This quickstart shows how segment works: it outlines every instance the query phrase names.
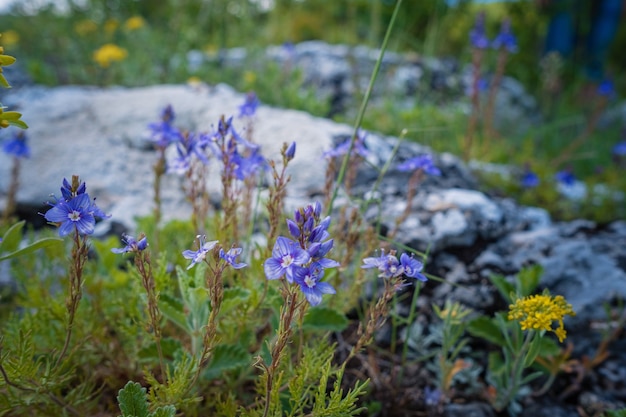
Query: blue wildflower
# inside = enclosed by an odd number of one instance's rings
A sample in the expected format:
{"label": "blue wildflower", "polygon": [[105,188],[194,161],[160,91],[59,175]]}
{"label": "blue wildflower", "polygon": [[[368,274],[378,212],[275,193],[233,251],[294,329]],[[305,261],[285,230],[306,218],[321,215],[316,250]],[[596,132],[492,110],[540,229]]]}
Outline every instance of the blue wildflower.
{"label": "blue wildflower", "polygon": [[402,273],[408,277],[417,279],[423,282],[428,280],[421,272],[423,269],[423,264],[418,260],[410,256],[405,253],[403,253],[400,258],[400,265],[402,269]]}
{"label": "blue wildflower", "polygon": [[428,154],[424,154],[412,158],[397,166],[397,169],[401,171],[414,171],[419,169],[426,173],[430,175],[439,176],[441,175],[441,171],[434,165],[432,156]]}
{"label": "blue wildflower", "polygon": [[502,23],[501,30],[492,43],[492,48],[497,49],[503,49],[511,53],[517,52],[517,43],[516,38],[513,34],[511,30],[510,19],[505,19]]}
{"label": "blue wildflower", "polygon": [[67,235],[75,229],[82,235],[89,235],[93,233],[95,228],[95,219],[91,201],[88,194],[84,193],[77,196],[68,201],[60,200],[47,211],[44,216],[48,221],[59,225],[59,235],[62,237]]}
{"label": "blue wildflower", "polygon": [[76,229],[80,235],[89,235],[93,233],[95,228],[95,217],[104,218],[110,217],[101,210],[89,196],[86,192],[86,186],[84,182],[81,182],[77,176],[73,176],[71,185],[65,178],[61,189],[63,198],[54,203],[48,203],[52,208],[47,211],[44,216],[48,222],[55,223],[59,226],[59,234],[62,238]]}
{"label": "blue wildflower", "polygon": [[295,156],[296,147],[296,143],[294,140],[288,147],[285,152],[285,157],[287,160],[288,161],[292,160]]}
{"label": "blue wildflower", "polygon": [[317,202],[296,210],[293,219],[288,219],[287,224],[289,232],[296,241],[280,236],[277,240],[272,252],[272,257],[267,260],[264,265],[266,275],[268,279],[277,279],[285,275],[288,283],[297,283],[300,287],[308,302],[313,306],[317,305],[321,302],[322,294],[334,294],[335,290],[330,284],[321,282],[325,269],[340,266],[339,262],[326,257],[333,247],[334,243],[333,239],[329,239],[328,229],[330,222],[330,216],[321,220],[321,204]]}
{"label": "blue wildflower", "polygon": [[308,252],[300,247],[297,243],[285,237],[279,236],[276,241],[272,251],[272,256],[265,261],[264,266],[264,272],[268,280],[278,279],[285,275],[288,282],[293,282],[293,268],[296,266],[301,266],[305,264],[310,260],[310,256]]}
{"label": "blue wildflower", "polygon": [[526,168],[521,178],[520,183],[523,188],[533,188],[538,186],[540,182],[539,177],[532,171],[528,168]]}
{"label": "blue wildflower", "polygon": [[300,287],[305,297],[312,307],[321,303],[322,299],[322,294],[335,294],[336,292],[334,288],[329,283],[321,282],[323,275],[324,267],[323,267],[314,263],[307,267],[295,267],[294,274],[294,281],[301,286]]}
{"label": "blue wildflower", "polygon": [[179,174],[184,174],[188,172],[194,159],[194,158],[202,162],[203,164],[208,165],[209,161],[205,152],[205,149],[207,145],[206,135],[191,132],[184,135],[180,141],[176,143],[177,155],[168,161],[168,172],[173,172]]}
{"label": "blue wildflower", "polygon": [[147,126],[150,132],[150,140],[158,147],[163,149],[172,143],[179,142],[182,138],[182,133],[172,124],[175,118],[175,114],[171,105],[169,105],[161,112],[161,120],[155,123],[151,123]]}
{"label": "blue wildflower", "polygon": [[427,386],[424,390],[424,396],[425,404],[428,406],[432,407],[437,405],[441,403],[442,397],[442,391],[436,388],[431,388]]}
{"label": "blue wildflower", "polygon": [[196,238],[198,242],[198,251],[186,250],[182,252],[184,258],[192,260],[191,264],[186,268],[188,269],[192,268],[196,264],[202,262],[206,257],[209,252],[214,248],[218,241],[212,241],[206,242],[206,235],[197,235]]}
{"label": "blue wildflower", "polygon": [[86,186],[85,182],[78,181],[77,184],[71,184],[65,177],[62,182],[62,185],[60,190],[63,197],[65,201],[69,201],[74,197],[78,195],[84,194],[86,191]]}
{"label": "blue wildflower", "polygon": [[[369,155],[369,151],[367,149],[365,145],[365,140],[367,136],[367,132],[363,131],[359,129],[352,150],[353,153],[365,158]],[[351,141],[351,137],[334,148],[323,153],[323,157],[331,159],[330,158],[343,156],[349,152]]]}
{"label": "blue wildflower", "polygon": [[473,82],[466,84],[464,91],[467,96],[471,97],[475,94],[478,94],[487,91],[489,87],[488,81],[484,77],[479,77],[474,84]]}
{"label": "blue wildflower", "polygon": [[485,33],[485,13],[481,13],[477,15],[474,27],[471,29],[469,36],[471,45],[475,48],[480,49],[486,49],[489,45],[489,41]]}
{"label": "blue wildflower", "polygon": [[613,98],[616,94],[614,83],[608,78],[601,81],[596,90],[598,95],[609,98]]}
{"label": "blue wildflower", "polygon": [[235,148],[232,153],[230,160],[234,167],[234,175],[236,179],[243,180],[253,176],[260,171],[269,168],[266,160],[260,153],[260,149],[256,147],[251,150],[247,156],[242,156]]}
{"label": "blue wildflower", "polygon": [[613,147],[612,152],[614,156],[621,157],[626,156],[626,140],[622,140],[624,141],[619,142]]}
{"label": "blue wildflower", "polygon": [[30,149],[27,143],[27,137],[23,131],[18,131],[12,138],[5,141],[3,145],[3,150],[6,154],[11,155],[17,158],[30,158]]}
{"label": "blue wildflower", "polygon": [[240,269],[245,267],[248,265],[245,263],[237,263],[236,259],[242,252],[242,248],[236,248],[234,247],[225,252],[221,247],[219,253],[219,257],[225,261],[228,264],[235,269]]}
{"label": "blue wildflower", "polygon": [[419,261],[410,256],[405,253],[402,254],[399,261],[395,255],[395,251],[391,251],[389,254],[385,254],[384,249],[381,249],[381,255],[378,257],[372,257],[364,258],[362,268],[364,269],[377,268],[379,271],[379,277],[388,279],[399,277],[403,275],[423,281],[428,279],[422,274],[423,264]]}
{"label": "blue wildflower", "polygon": [[246,117],[253,117],[255,114],[258,107],[260,103],[257,96],[254,92],[250,92],[246,94],[245,100],[243,104],[239,106],[239,118]]}
{"label": "blue wildflower", "polygon": [[119,254],[122,253],[135,252],[140,252],[144,250],[148,247],[147,238],[146,236],[140,236],[139,242],[131,236],[126,234],[121,237],[123,242],[126,246],[122,248],[115,248],[111,249],[111,252]]}
{"label": "blue wildflower", "polygon": [[564,185],[569,186],[573,185],[575,183],[576,179],[571,170],[564,170],[557,172],[555,175],[555,179],[560,183]]}

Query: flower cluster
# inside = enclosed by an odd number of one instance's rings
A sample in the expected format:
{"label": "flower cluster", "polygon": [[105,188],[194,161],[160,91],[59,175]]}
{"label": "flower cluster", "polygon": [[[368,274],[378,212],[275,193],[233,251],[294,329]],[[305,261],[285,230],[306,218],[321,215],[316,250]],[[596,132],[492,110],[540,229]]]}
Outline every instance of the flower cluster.
{"label": "flower cluster", "polygon": [[511,30],[511,25],[509,19],[505,19],[502,23],[500,32],[493,41],[491,45],[493,49],[502,49],[508,52],[512,53],[517,51],[517,42],[515,37]]}
{"label": "flower cluster", "polygon": [[168,160],[167,169],[168,172],[173,172],[182,175],[188,172],[194,159],[201,161],[206,166],[209,162],[206,149],[210,144],[210,136],[202,133],[198,134],[193,132],[189,132],[183,135],[182,135],[180,140],[176,142],[176,155]]}
{"label": "flower cluster", "polygon": [[212,134],[211,138],[212,142],[211,146],[217,158],[222,160],[224,164],[225,175],[239,180],[243,180],[260,172],[268,168],[267,162],[260,152],[260,146],[250,142],[241,136],[234,128],[232,121],[232,117],[226,120],[222,119],[219,121],[217,130]]}
{"label": "flower cluster", "polygon": [[339,262],[325,257],[333,247],[334,240],[329,238],[328,227],[330,223],[330,217],[321,218],[321,206],[317,201],[315,204],[296,210],[294,214],[294,219],[287,219],[288,229],[292,239],[282,236],[278,236],[272,251],[272,256],[265,261],[264,266],[265,276],[270,280],[280,279],[284,276],[288,283],[298,283],[308,302],[314,307],[322,301],[322,294],[335,294],[335,289],[328,283],[322,281],[325,269],[339,266]]}
{"label": "flower cluster", "polygon": [[437,176],[441,176],[441,171],[434,165],[432,156],[428,154],[424,154],[409,159],[402,163],[397,166],[397,169],[401,171],[412,171],[421,170],[426,173],[430,175]]}
{"label": "flower cluster", "polygon": [[260,102],[258,98],[254,92],[249,92],[246,96],[245,100],[243,104],[239,106],[239,118],[246,117],[253,117],[255,114]]}
{"label": "flower cluster", "polygon": [[557,182],[565,186],[571,186],[575,184],[576,180],[576,178],[573,173],[570,169],[566,169],[560,171],[555,174],[555,178]]}
{"label": "flower cluster", "polygon": [[124,234],[122,237],[122,241],[126,246],[122,248],[115,248],[111,249],[112,252],[117,254],[126,253],[135,253],[144,251],[148,246],[147,239],[145,235],[140,235],[138,241],[130,235]]}
{"label": "flower cluster", "polygon": [[[181,132],[173,123],[175,116],[172,106],[168,105],[161,113],[160,121],[148,124],[149,134],[149,140],[158,148],[162,150],[175,143],[176,148],[176,154],[168,159],[166,171],[181,174],[189,172],[193,160],[196,159],[206,166],[212,156],[224,162],[224,172],[226,176],[239,180],[244,180],[268,168],[268,164],[265,158],[261,155],[260,146],[250,142],[241,136],[235,129],[233,125],[233,116],[227,119],[221,118],[213,132],[206,133],[186,132]],[[258,105],[258,100],[251,102],[250,95],[240,109],[248,108],[246,115],[250,116],[251,106]]]}
{"label": "flower cluster", "polygon": [[[359,129],[357,132],[357,136],[354,142],[352,151],[363,158],[367,158],[369,154],[369,150],[365,147],[365,140],[367,136],[367,132]],[[323,153],[323,157],[328,159],[338,157],[344,156],[349,151],[352,139],[348,138],[347,140],[341,143],[334,148]]]}
{"label": "flower cluster", "polygon": [[147,126],[150,132],[150,141],[160,148],[165,148],[172,143],[179,142],[182,138],[182,133],[172,124],[175,118],[175,114],[171,105],[168,105],[161,113],[161,120],[155,123],[151,123]]}
{"label": "flower cluster", "polygon": [[524,171],[522,174],[520,182],[521,186],[526,189],[538,187],[540,180],[536,173],[532,171],[529,167],[525,167]]}
{"label": "flower cluster", "polygon": [[19,131],[10,139],[4,141],[2,148],[5,153],[13,156],[17,158],[30,158],[30,149],[27,143],[27,137],[23,131]]}
{"label": "flower cluster", "polygon": [[469,36],[472,47],[479,49],[486,49],[489,45],[489,41],[485,33],[485,13],[480,13],[477,17],[474,26],[470,32]]}
{"label": "flower cluster", "polygon": [[[516,320],[520,322],[522,330],[540,330],[554,332],[561,343],[566,338],[566,332],[564,328],[563,319],[565,315],[575,316],[572,306],[560,295],[553,297],[547,293],[540,295],[532,295],[528,297],[518,299],[515,303],[509,306],[508,320]],[[558,324],[557,328],[552,327],[554,322]]]}
{"label": "flower cluster", "polygon": [[48,203],[52,208],[47,211],[44,216],[46,220],[59,226],[59,235],[63,237],[75,230],[82,235],[88,235],[93,234],[95,227],[95,217],[104,218],[110,217],[97,207],[94,200],[92,200],[86,192],[86,186],[84,182],[80,182],[78,176],[73,176],[71,185],[65,178],[61,189],[62,199],[56,199],[56,203]]}
{"label": "flower cluster", "polygon": [[[184,258],[191,260],[191,264],[186,268],[189,269],[199,263],[204,261],[209,252],[215,248],[219,243],[217,240],[213,241],[206,241],[206,235],[197,235],[196,239],[198,243],[198,248],[196,251],[190,250],[186,250],[182,252]],[[235,260],[242,252],[241,248],[232,247],[232,248],[225,252],[221,247],[219,250],[219,258],[225,261],[229,265],[235,269],[240,269],[248,265],[244,263],[239,263]]]}
{"label": "flower cluster", "polygon": [[98,49],[93,53],[93,59],[100,67],[104,68],[108,68],[113,62],[122,61],[126,58],[128,54],[127,50],[116,45],[111,43],[109,43],[104,45]]}
{"label": "flower cluster", "polygon": [[363,269],[376,268],[379,270],[379,276],[386,279],[397,278],[404,276],[417,279],[423,282],[427,281],[427,278],[422,274],[423,266],[422,262],[405,253],[401,255],[399,261],[393,250],[389,254],[385,254],[384,249],[381,249],[381,256],[364,258],[362,267]]}

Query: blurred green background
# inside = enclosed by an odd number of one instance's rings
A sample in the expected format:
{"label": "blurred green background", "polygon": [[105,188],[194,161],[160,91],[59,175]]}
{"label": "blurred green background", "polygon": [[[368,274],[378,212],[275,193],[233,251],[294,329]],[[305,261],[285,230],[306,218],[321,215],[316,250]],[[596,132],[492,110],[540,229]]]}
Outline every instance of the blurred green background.
{"label": "blurred green background", "polygon": [[[395,3],[391,0],[163,0],[108,0],[58,1],[66,7],[60,8],[41,0],[23,0],[17,2],[0,17],[0,28],[4,34],[3,45],[20,59],[36,82],[48,84],[87,84],[102,83],[99,65],[92,58],[93,51],[107,43],[113,43],[129,51],[125,65],[141,72],[141,76],[115,74],[104,81],[132,85],[142,85],[160,82],[184,82],[191,75],[186,71],[185,54],[192,49],[211,52],[224,48],[243,46],[254,48],[307,40],[324,40],[330,43],[363,44],[375,47],[380,45]],[[498,32],[501,19],[509,16],[519,43],[519,51],[511,57],[507,72],[533,90],[538,84],[538,67],[548,15],[540,12],[534,0],[523,0],[484,4],[471,1],[460,1],[453,7],[443,0],[405,0],[388,49],[430,56],[452,56],[466,62],[469,58],[468,33],[479,9],[487,12],[487,32],[491,38]],[[612,48],[607,70],[617,77],[626,66],[626,26],[622,25]],[[129,19],[141,17],[143,25],[129,26]]]}

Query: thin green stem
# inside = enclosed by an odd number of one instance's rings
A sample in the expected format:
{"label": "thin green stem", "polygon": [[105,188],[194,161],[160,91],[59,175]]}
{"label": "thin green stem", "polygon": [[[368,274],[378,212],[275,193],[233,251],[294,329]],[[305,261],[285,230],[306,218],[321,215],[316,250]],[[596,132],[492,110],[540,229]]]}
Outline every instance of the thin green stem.
{"label": "thin green stem", "polygon": [[380,70],[380,68],[396,18],[398,14],[402,0],[398,0],[395,7],[382,44],[379,56],[375,64],[374,69],[370,78],[369,84],[357,115],[349,148],[343,159],[335,186],[327,210],[327,215],[331,215],[334,202],[338,194],[339,188],[343,181],[346,174],[350,157],[357,137],[358,131],[362,123],[367,106],[369,102],[375,81]]}
{"label": "thin green stem", "polygon": [[504,409],[513,399],[518,392],[521,372],[523,370],[523,366],[528,348],[535,335],[534,331],[528,331],[525,336],[524,342],[518,352],[512,352],[514,360],[509,377],[509,384],[504,395],[498,403],[500,410]]}

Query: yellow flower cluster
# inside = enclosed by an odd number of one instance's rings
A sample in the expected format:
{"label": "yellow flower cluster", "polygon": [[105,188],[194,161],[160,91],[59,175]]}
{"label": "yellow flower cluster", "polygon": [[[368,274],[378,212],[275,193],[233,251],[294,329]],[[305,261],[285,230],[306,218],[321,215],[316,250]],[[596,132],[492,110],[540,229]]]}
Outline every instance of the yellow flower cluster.
{"label": "yellow flower cluster", "polygon": [[[575,316],[572,306],[560,295],[553,297],[547,293],[540,295],[533,295],[519,299],[513,304],[509,306],[508,320],[516,320],[520,322],[522,330],[542,330],[554,332],[561,343],[566,338],[566,332],[564,328],[563,319],[565,315]],[[553,322],[558,322],[558,328],[553,328]]]}
{"label": "yellow flower cluster", "polygon": [[131,31],[136,30],[142,28],[145,24],[145,23],[144,19],[140,16],[134,16],[128,19],[125,21],[124,26],[127,31]]}
{"label": "yellow flower cluster", "polygon": [[98,49],[93,53],[93,60],[99,64],[102,68],[108,68],[112,62],[117,61],[121,61],[125,59],[128,54],[127,50],[118,46],[114,44],[109,43],[104,45]]}
{"label": "yellow flower cluster", "polygon": [[8,30],[2,33],[2,38],[1,42],[3,46],[10,47],[15,45],[19,43],[20,37],[18,33],[16,31],[12,30]]}
{"label": "yellow flower cluster", "polygon": [[86,19],[78,22],[74,25],[74,31],[80,36],[85,36],[96,33],[98,31],[98,27],[97,23],[90,19]]}

